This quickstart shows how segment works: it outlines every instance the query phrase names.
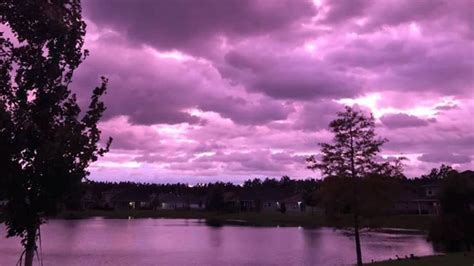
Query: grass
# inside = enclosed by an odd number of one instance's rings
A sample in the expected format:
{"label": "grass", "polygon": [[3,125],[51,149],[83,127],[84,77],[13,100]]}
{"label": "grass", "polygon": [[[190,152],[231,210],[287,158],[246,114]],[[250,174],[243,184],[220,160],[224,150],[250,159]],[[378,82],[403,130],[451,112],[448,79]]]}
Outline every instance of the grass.
{"label": "grass", "polygon": [[[126,219],[130,217],[137,218],[170,218],[193,219],[204,219],[213,225],[233,224],[257,226],[292,226],[315,227],[325,226],[341,228],[352,226],[352,215],[346,215],[340,216],[336,219],[327,219],[323,214],[299,213],[288,213],[284,214],[276,212],[259,212],[221,213],[213,212],[186,210],[119,210],[113,211],[91,210],[85,211],[67,211],[54,218],[65,219],[80,219],[92,217],[101,217],[115,219]],[[368,219],[362,219],[361,223],[363,227],[376,228],[398,228],[424,230],[428,229],[432,218],[429,216],[406,215],[404,216],[387,216]]]}
{"label": "grass", "polygon": [[407,259],[387,261],[372,263],[367,265],[374,266],[474,266],[474,251],[469,253],[452,253],[444,255],[439,255],[423,257],[416,259]]}

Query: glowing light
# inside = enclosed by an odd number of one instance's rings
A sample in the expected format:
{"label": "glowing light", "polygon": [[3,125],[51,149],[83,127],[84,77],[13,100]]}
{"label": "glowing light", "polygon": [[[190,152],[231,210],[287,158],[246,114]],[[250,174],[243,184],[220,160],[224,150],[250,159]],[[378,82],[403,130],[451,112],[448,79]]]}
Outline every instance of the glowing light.
{"label": "glowing light", "polygon": [[215,152],[202,152],[198,153],[193,154],[197,157],[208,157],[213,156],[217,153]]}
{"label": "glowing light", "polygon": [[153,48],[149,47],[148,46],[147,50],[154,54],[157,57],[161,59],[170,59],[178,61],[186,61],[191,59],[192,57],[189,56],[181,52],[176,50],[164,52],[158,51]]}
{"label": "glowing light", "polygon": [[180,125],[157,125],[153,128],[160,134],[173,137],[176,136],[178,136],[184,132],[186,130]]}
{"label": "glowing light", "polygon": [[355,21],[357,25],[362,26],[363,26],[367,23],[368,19],[366,18],[359,18],[361,19],[356,19]]}
{"label": "glowing light", "polygon": [[435,116],[437,112],[434,108],[430,107],[416,107],[416,108],[408,110],[407,113],[410,115],[421,117],[433,117]]}
{"label": "glowing light", "polygon": [[454,99],[453,97],[443,97],[441,101],[435,105],[435,108],[444,107],[448,107],[453,108],[459,105],[459,101]]}
{"label": "glowing light", "polygon": [[316,46],[314,44],[308,43],[309,44],[305,44],[305,50],[309,52],[310,53],[314,53],[316,49]]}
{"label": "glowing light", "polygon": [[416,36],[420,35],[421,31],[420,27],[417,23],[413,22],[411,23],[410,23],[409,27],[410,33],[414,34],[412,35],[418,35]]}
{"label": "glowing light", "polygon": [[317,7],[318,7],[318,8],[322,6],[322,0],[313,0],[313,4]]}
{"label": "glowing light", "polygon": [[383,111],[377,107],[377,101],[380,100],[381,96],[379,93],[375,93],[365,96],[353,99],[347,98],[336,101],[337,102],[342,104],[351,106],[356,105],[357,105],[369,108],[375,117],[377,118],[383,115]]}

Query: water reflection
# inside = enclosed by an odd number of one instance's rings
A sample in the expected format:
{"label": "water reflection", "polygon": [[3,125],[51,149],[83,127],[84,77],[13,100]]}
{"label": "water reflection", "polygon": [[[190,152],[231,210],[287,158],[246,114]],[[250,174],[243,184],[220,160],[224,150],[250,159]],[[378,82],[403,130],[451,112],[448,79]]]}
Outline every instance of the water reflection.
{"label": "water reflection", "polygon": [[[140,219],[124,220],[95,219],[70,221],[58,220],[51,221],[42,228],[43,246],[45,265],[106,265],[146,265],[302,265],[347,265],[353,263],[355,258],[353,236],[348,232],[328,228],[312,229],[276,227],[270,228],[242,227],[236,226],[210,227],[197,220]],[[403,257],[412,253],[418,256],[434,254],[433,247],[420,235],[379,233],[375,232],[365,232],[361,235],[363,246],[363,256],[365,261],[393,258],[397,255]],[[0,239],[0,265],[15,265],[21,250],[18,239]],[[0,230],[5,234],[5,230],[2,226]]]}

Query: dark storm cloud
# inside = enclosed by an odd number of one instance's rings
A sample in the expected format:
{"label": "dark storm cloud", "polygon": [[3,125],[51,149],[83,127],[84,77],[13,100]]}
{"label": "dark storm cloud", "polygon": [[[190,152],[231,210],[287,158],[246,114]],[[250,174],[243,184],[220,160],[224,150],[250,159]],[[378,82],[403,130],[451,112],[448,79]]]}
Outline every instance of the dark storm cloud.
{"label": "dark storm cloud", "polygon": [[326,128],[341,106],[341,102],[360,104],[362,108],[370,108],[379,118],[377,132],[391,140],[383,150],[389,154],[408,154],[417,170],[443,162],[472,166],[473,131],[471,122],[474,75],[472,1],[407,0],[365,1],[335,1],[263,0],[85,0],[84,13],[89,25],[86,44],[92,53],[75,76],[74,89],[83,103],[91,89],[98,84],[100,75],[106,75],[110,80],[106,104],[108,108],[102,129],[105,135],[115,136],[116,142],[111,153],[130,152],[130,160],[143,165],[135,171],[140,175],[213,176],[266,174],[275,175],[298,173],[300,177],[310,175],[299,161],[302,154],[318,152],[317,142],[330,141],[331,137]]}
{"label": "dark storm cloud", "polygon": [[315,14],[314,5],[308,0],[288,0],[278,1],[256,0],[228,0],[224,1],[208,0],[193,1],[185,0],[166,0],[162,1],[144,0],[89,0],[84,2],[86,11],[85,15],[101,27],[109,27],[125,34],[130,39],[139,43],[144,43],[160,49],[169,50],[178,49],[200,53],[199,49],[209,50],[213,48],[205,46],[212,44],[220,37],[240,38],[264,34],[285,28],[300,19],[310,17]]}
{"label": "dark storm cloud", "polygon": [[270,51],[251,51],[247,50],[239,51],[230,51],[225,57],[227,65],[219,65],[219,70],[223,76],[238,84],[244,85],[248,91],[262,93],[275,99],[301,100],[306,101],[320,98],[335,99],[346,97],[351,97],[362,93],[362,83],[356,78],[351,76],[346,73],[328,65],[317,59],[308,58],[307,56],[297,54],[283,55],[274,54]]}
{"label": "dark storm cloud", "polygon": [[467,155],[460,155],[447,152],[443,151],[438,151],[432,153],[424,154],[418,157],[418,160],[425,162],[436,163],[447,163],[460,164],[467,163],[471,162],[471,158]]}
{"label": "dark storm cloud", "polygon": [[387,114],[380,118],[381,121],[386,127],[391,128],[395,128],[416,127],[421,127],[429,125],[429,121],[411,115],[400,113],[398,114]]}

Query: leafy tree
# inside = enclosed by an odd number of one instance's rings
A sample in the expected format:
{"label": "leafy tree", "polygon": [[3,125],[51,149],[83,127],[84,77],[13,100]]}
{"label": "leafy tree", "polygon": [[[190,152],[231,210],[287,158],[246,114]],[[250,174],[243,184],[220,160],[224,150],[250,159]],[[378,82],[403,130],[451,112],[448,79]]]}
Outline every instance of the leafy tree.
{"label": "leafy tree", "polygon": [[210,211],[224,211],[226,206],[225,207],[224,191],[222,187],[218,185],[214,186],[210,189],[207,201],[207,209]]}
{"label": "leafy tree", "polygon": [[243,187],[246,188],[254,189],[258,189],[262,188],[262,181],[260,179],[256,178],[252,179],[252,180],[250,179],[245,181]]}
{"label": "leafy tree", "polygon": [[401,165],[397,159],[395,165],[387,162],[379,162],[377,158],[382,146],[387,140],[381,138],[377,138],[375,132],[375,123],[372,115],[367,116],[361,111],[356,110],[351,107],[345,107],[345,111],[337,113],[337,118],[329,124],[330,131],[334,134],[333,143],[321,143],[321,160],[317,159],[314,155],[307,158],[308,168],[313,169],[319,169],[324,176],[342,178],[350,182],[350,186],[353,216],[354,220],[354,227],[357,261],[357,265],[362,265],[362,257],[359,232],[359,204],[360,200],[359,189],[359,180],[375,174],[380,175],[401,175]]}
{"label": "leafy tree", "polygon": [[448,176],[449,173],[454,170],[451,166],[443,164],[442,164],[439,169],[437,168],[433,168],[428,175],[422,175],[421,177],[422,179],[426,179],[433,180],[442,179]]}
{"label": "leafy tree", "polygon": [[24,247],[25,265],[32,265],[40,225],[45,222],[45,217],[58,212],[67,196],[78,190],[81,183],[88,175],[87,166],[108,151],[111,138],[102,149],[99,144],[101,131],[96,127],[106,107],[100,98],[106,91],[107,80],[102,77],[102,84],[93,90],[88,110],[82,113],[76,98],[69,88],[74,71],[89,53],[82,49],[86,26],[81,17],[80,0],[1,0],[0,5],[0,23],[14,35],[11,40],[2,32],[0,36],[0,164],[2,171],[0,178],[0,197],[8,200],[3,219],[7,227],[7,237],[20,236]]}
{"label": "leafy tree", "polygon": [[[386,215],[388,210],[392,207],[402,188],[402,184],[400,180],[389,176],[370,175],[358,181],[358,197],[359,215],[366,217],[374,217],[380,215]],[[325,178],[317,195],[321,205],[323,205],[327,218],[336,220],[339,214],[353,213],[354,207],[352,181],[351,177],[330,176]]]}
{"label": "leafy tree", "polygon": [[430,228],[429,237],[432,241],[443,244],[448,251],[452,251],[471,250],[471,246],[474,245],[474,210],[472,209],[474,205],[474,172],[470,171],[459,173],[454,170],[450,170],[445,176],[441,182],[440,200],[441,206],[441,213],[436,219]]}
{"label": "leafy tree", "polygon": [[307,206],[311,207],[312,215],[315,207],[320,203],[319,190],[313,189],[307,189],[303,191],[303,203]]}

